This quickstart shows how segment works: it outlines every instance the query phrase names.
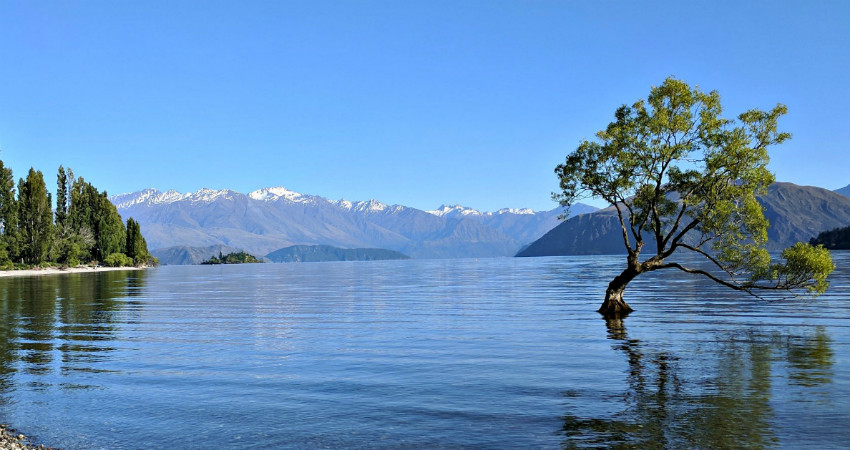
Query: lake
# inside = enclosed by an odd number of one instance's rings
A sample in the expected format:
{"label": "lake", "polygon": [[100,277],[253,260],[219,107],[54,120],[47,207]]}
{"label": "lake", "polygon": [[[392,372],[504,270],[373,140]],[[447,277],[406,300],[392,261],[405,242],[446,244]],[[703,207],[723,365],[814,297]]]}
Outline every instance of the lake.
{"label": "lake", "polygon": [[0,279],[0,419],[41,443],[68,449],[439,449],[700,448],[832,449],[850,447],[850,252],[833,253],[838,267],[828,293],[816,299],[757,299],[681,273],[643,274],[626,290],[626,299],[636,311],[621,322],[606,322],[596,312],[608,281],[623,268],[624,256],[426,260],[214,266],[168,266],[150,270]]}

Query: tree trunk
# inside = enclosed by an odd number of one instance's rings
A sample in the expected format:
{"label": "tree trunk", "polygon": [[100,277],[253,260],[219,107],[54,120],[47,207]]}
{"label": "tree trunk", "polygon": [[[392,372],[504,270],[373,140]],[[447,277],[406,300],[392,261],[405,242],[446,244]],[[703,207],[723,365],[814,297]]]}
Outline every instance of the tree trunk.
{"label": "tree trunk", "polygon": [[623,294],[628,283],[640,273],[636,267],[629,267],[612,280],[607,289],[605,299],[598,311],[601,314],[607,319],[618,319],[626,316],[634,310],[623,300]]}

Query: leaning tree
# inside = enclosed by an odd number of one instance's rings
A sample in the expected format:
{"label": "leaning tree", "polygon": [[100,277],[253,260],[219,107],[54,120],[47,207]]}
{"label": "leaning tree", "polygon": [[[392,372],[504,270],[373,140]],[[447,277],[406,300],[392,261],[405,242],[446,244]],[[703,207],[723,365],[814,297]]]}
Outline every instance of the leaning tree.
{"label": "leaning tree", "polygon": [[[799,243],[784,250],[780,262],[773,262],[766,248],[768,222],[757,199],[775,179],[768,169],[768,147],[790,139],[790,134],[778,131],[776,122],[788,109],[781,104],[769,111],[751,110],[739,115],[737,120],[723,118],[719,94],[715,91],[705,93],[677,79],[669,78],[661,86],[653,87],[648,98],[616,110],[615,119],[591,141],[584,141],[555,169],[562,190],[552,196],[567,208],[581,198],[595,197],[605,199],[616,211],[627,256],[626,268],[610,282],[600,312],[607,317],[623,316],[633,310],[622,298],[628,283],[642,273],[665,269],[672,269],[704,276],[724,286],[758,296],[759,290],[806,290],[815,295],[823,292],[828,285],[826,278],[835,269],[829,253],[825,248]],[[704,265],[688,266],[671,256],[690,252],[709,262],[709,269]]]}

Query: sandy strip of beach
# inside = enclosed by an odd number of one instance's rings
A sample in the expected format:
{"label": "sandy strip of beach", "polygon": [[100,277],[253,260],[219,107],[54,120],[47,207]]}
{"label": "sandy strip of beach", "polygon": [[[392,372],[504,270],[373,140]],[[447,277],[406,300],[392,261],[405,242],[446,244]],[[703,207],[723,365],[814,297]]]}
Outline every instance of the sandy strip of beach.
{"label": "sandy strip of beach", "polygon": [[0,271],[0,277],[33,276],[62,274],[81,273],[92,273],[106,271],[135,270],[141,270],[146,268],[144,267],[101,267],[77,267],[61,269],[55,268],[37,268],[21,270],[10,270]]}

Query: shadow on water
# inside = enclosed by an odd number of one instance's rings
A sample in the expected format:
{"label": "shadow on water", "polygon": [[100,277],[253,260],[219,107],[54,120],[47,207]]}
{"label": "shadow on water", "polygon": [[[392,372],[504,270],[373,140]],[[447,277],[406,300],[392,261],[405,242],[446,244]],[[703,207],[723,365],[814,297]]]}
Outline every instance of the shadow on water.
{"label": "shadow on water", "polygon": [[[630,338],[622,320],[606,320],[607,337],[613,341],[612,348],[625,357],[628,365],[625,383],[620,394],[599,401],[613,403],[615,412],[606,411],[590,418],[582,406],[589,404],[580,395],[568,392],[566,396],[571,412],[563,417],[563,448],[650,449],[680,448],[745,449],[777,448],[779,442],[773,420],[775,413],[771,405],[771,393],[783,387],[771,385],[771,380],[786,380],[789,386],[804,389],[832,383],[834,357],[830,338],[821,326],[808,335],[764,333],[754,330],[735,334],[717,332],[714,349],[694,348],[681,358],[669,351],[655,348],[651,344]],[[599,380],[599,383],[623,383],[618,380]],[[771,372],[785,370],[784,377]]]}
{"label": "shadow on water", "polygon": [[[146,271],[110,271],[96,274],[72,274],[55,276],[13,277],[0,280],[0,403],[4,403],[3,394],[14,388],[16,382],[26,379],[33,388],[50,388],[39,376],[57,371],[63,375],[79,372],[95,371],[92,365],[114,349],[110,345],[116,331],[117,312],[124,312],[123,321],[127,321],[126,313],[140,310],[141,304],[131,299],[139,294],[147,276]],[[68,386],[63,387],[87,388],[88,386]]]}

